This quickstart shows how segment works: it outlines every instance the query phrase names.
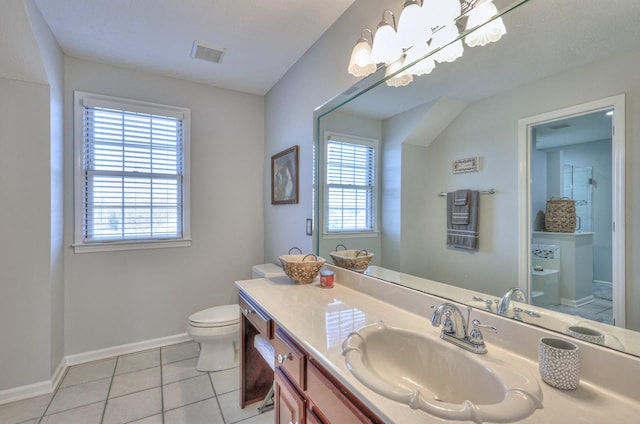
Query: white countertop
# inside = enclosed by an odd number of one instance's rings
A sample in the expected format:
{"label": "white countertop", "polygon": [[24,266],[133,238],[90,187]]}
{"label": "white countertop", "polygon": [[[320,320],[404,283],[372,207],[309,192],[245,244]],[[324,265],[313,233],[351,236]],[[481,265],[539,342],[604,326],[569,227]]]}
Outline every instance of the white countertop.
{"label": "white countertop", "polygon": [[[235,284],[251,298],[281,326],[307,351],[385,422],[406,424],[421,423],[441,423],[446,421],[378,395],[356,380],[347,369],[341,350],[341,343],[351,332],[381,320],[391,325],[414,331],[430,333],[437,338],[441,329],[433,327],[427,319],[337,283],[333,289],[323,289],[316,283],[305,285],[296,285],[287,277],[239,281]],[[533,376],[537,379],[544,393],[543,409],[536,410],[532,415],[518,422],[543,424],[556,423],[637,423],[640,416],[640,400],[625,397],[583,381],[576,391],[561,391],[545,384],[538,374],[537,362],[515,355],[487,342],[489,351],[482,359],[505,363]],[[469,355],[476,355],[465,351]]]}

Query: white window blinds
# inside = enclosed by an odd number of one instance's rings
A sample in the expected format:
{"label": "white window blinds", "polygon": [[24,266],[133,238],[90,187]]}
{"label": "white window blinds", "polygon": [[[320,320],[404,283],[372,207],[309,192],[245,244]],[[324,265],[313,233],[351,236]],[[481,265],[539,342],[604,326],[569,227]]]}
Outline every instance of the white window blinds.
{"label": "white window blinds", "polygon": [[82,148],[83,197],[82,224],[82,242],[129,241],[164,239],[180,239],[183,235],[183,175],[184,170],[183,121],[180,117],[159,115],[99,106],[88,106],[86,102],[83,107]]}
{"label": "white window blinds", "polygon": [[376,146],[376,142],[346,138],[340,139],[335,136],[329,136],[326,141],[326,183],[325,187],[326,233],[349,232],[359,232],[374,231],[376,227]]}

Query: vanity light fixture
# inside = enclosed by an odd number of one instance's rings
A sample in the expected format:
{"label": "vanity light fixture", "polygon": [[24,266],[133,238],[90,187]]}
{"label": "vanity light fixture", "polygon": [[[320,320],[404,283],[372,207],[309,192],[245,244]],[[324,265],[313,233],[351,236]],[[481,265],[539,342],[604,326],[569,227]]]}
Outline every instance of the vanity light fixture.
{"label": "vanity light fixture", "polygon": [[[396,25],[395,16],[391,10],[387,9],[383,12],[382,19],[378,25],[373,42],[371,58],[374,63],[381,63],[390,64],[396,62],[403,54],[403,50],[400,44],[396,30]],[[385,20],[385,14],[388,13],[391,17],[391,21]]]}
{"label": "vanity light fixture", "polygon": [[[492,0],[405,0],[397,27],[395,17],[391,10],[385,9],[374,36],[369,29],[364,30],[353,50],[348,68],[349,73],[357,77],[363,77],[375,72],[379,64],[387,67],[385,75],[389,77],[409,64],[414,63],[412,67],[387,80],[387,85],[396,87],[408,85],[415,76],[430,74],[437,63],[453,62],[462,56],[464,51],[463,43],[460,37],[460,30],[471,31],[463,38],[469,47],[481,46],[497,41],[507,32],[502,18],[493,18],[499,13]],[[371,34],[372,43],[365,36],[366,30]],[[424,57],[435,51],[433,55],[420,61]]]}
{"label": "vanity light fixture", "polygon": [[[413,75],[405,70],[387,79],[385,83],[389,86],[398,87],[405,86],[409,84],[413,81]],[[388,77],[396,72],[405,66],[406,56],[403,55],[400,59],[389,65],[386,70],[385,76]]]}
{"label": "vanity light fixture", "polygon": [[416,45],[407,51],[405,63],[415,63],[412,67],[406,70],[411,74],[417,76],[428,74],[432,72],[436,65],[433,57],[427,57],[417,63],[418,59],[425,57],[432,49],[428,43],[424,42]]}
{"label": "vanity light fixture", "polygon": [[484,46],[489,43],[498,41],[507,32],[503,21],[501,17],[489,22],[490,19],[498,13],[497,9],[492,0],[480,0],[478,4],[468,13],[468,18],[466,28],[468,30],[478,27],[477,29],[465,37],[465,42],[469,47],[480,46]]}
{"label": "vanity light fixture", "polygon": [[[361,34],[360,38],[354,47],[348,67],[348,72],[357,77],[364,77],[376,71],[376,64],[371,60],[372,44],[370,39],[373,39],[373,34],[370,29],[364,29]],[[370,38],[366,38],[366,32],[370,33]]]}
{"label": "vanity light fixture", "polygon": [[452,62],[461,57],[463,54],[464,49],[461,40],[455,40],[459,35],[459,31],[453,20],[440,28],[434,33],[431,44],[432,48],[442,48],[433,55],[434,60],[439,63]]}
{"label": "vanity light fixture", "polygon": [[432,30],[430,25],[424,25],[429,17],[425,14],[425,10],[421,5],[419,0],[407,0],[404,4],[398,23],[398,37],[400,44],[403,49],[407,49],[412,46],[419,43],[426,43],[432,38]]}

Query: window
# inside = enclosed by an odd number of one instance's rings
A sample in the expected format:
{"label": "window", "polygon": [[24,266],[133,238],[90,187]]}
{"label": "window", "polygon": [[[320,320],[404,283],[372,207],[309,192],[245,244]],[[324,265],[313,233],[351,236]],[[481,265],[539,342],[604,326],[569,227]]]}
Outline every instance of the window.
{"label": "window", "polygon": [[190,240],[189,221],[189,189],[188,164],[190,117],[189,109],[145,103],[79,92],[75,92],[74,104],[75,114],[75,252],[149,248],[188,245]]}
{"label": "window", "polygon": [[377,154],[378,144],[377,140],[366,139],[332,133],[326,133],[325,138],[325,217],[325,234],[376,232],[377,228],[376,218],[377,198],[376,176],[377,170]]}

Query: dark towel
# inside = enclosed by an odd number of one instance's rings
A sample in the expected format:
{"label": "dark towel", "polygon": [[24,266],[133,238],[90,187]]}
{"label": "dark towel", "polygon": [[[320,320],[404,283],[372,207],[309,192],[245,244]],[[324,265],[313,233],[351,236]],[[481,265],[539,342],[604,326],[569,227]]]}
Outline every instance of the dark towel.
{"label": "dark towel", "polygon": [[[451,247],[474,250],[478,250],[478,226],[479,192],[474,190],[469,190],[465,206],[455,206],[456,193],[452,192],[447,192],[447,245]],[[466,212],[463,210],[456,210],[456,208],[466,208]],[[467,220],[464,219],[465,213]]]}
{"label": "dark towel", "polygon": [[454,205],[457,206],[463,206],[467,205],[470,191],[471,190],[465,189],[461,190],[459,190],[455,191],[454,196]]}
{"label": "dark towel", "polygon": [[463,190],[458,190],[454,192],[453,207],[451,211],[451,223],[457,225],[465,225],[469,224],[469,201],[468,201],[470,190],[465,189]]}

